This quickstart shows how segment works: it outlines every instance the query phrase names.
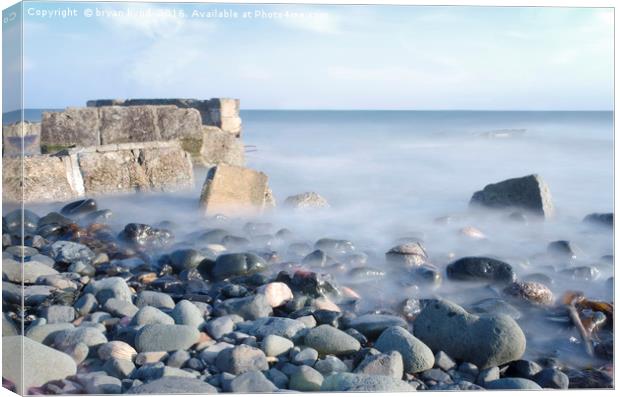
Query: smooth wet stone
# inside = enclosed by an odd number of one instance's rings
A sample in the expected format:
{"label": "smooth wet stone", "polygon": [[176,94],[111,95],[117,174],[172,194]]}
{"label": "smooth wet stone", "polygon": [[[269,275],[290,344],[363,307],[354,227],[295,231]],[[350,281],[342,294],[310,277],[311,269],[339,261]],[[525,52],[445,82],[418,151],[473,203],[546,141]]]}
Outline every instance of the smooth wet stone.
{"label": "smooth wet stone", "polygon": [[346,333],[334,327],[327,325],[321,325],[310,330],[305,336],[304,341],[306,345],[315,349],[322,355],[326,355],[330,354],[337,355],[352,353],[359,350],[361,347],[360,343],[354,338]]}
{"label": "smooth wet stone", "polygon": [[377,338],[384,330],[393,326],[397,326],[405,328],[407,325],[406,321],[400,317],[391,315],[377,314],[366,314],[350,320],[347,324],[348,327],[355,329],[364,335],[369,338]]}
{"label": "smooth wet stone", "polygon": [[302,260],[302,265],[303,265],[315,268],[318,267],[325,267],[330,259],[327,254],[323,250],[318,249],[305,256]]}
{"label": "smooth wet stone", "polygon": [[567,276],[574,280],[583,281],[588,281],[586,282],[597,280],[600,276],[600,271],[596,267],[592,266],[579,266],[573,267],[561,271],[562,274]]}
{"label": "smooth wet stone", "polygon": [[272,313],[272,308],[269,304],[265,296],[261,294],[240,298],[234,298],[228,299],[221,304],[229,314],[236,314],[248,320],[255,320],[261,318],[270,316]]}
{"label": "smooth wet stone", "polygon": [[119,379],[124,379],[129,378],[136,368],[132,361],[122,359],[114,358],[109,358],[104,364],[102,369],[109,375]]}
{"label": "smooth wet stone", "polygon": [[264,376],[262,372],[252,370],[244,373],[234,378],[230,383],[230,392],[235,393],[273,393],[279,388]]}
{"label": "smooth wet stone", "polygon": [[217,389],[208,383],[198,379],[170,376],[169,377],[165,377],[143,384],[130,388],[126,394],[211,394],[217,393]]}
{"label": "smooth wet stone", "polygon": [[163,324],[167,324],[171,325],[175,323],[174,319],[167,314],[156,308],[151,306],[145,306],[140,309],[137,312],[133,317],[131,323],[133,325]]}
{"label": "smooth wet stone", "polygon": [[40,315],[47,320],[47,324],[64,323],[68,323],[72,322],[75,318],[75,312],[74,308],[70,306],[56,305],[50,305],[52,306],[45,307],[40,310]]}
{"label": "smooth wet stone", "polygon": [[324,378],[322,374],[308,365],[302,365],[290,376],[289,385],[289,389],[305,392],[313,392],[320,391]]}
{"label": "smooth wet stone", "polygon": [[588,223],[608,227],[613,227],[614,217],[614,213],[593,213],[587,215],[583,220],[584,223]]}
{"label": "smooth wet stone", "polygon": [[205,362],[209,364],[214,363],[216,359],[220,352],[226,349],[234,347],[234,345],[230,343],[224,342],[217,342],[217,343],[210,345],[200,352],[199,358]]}
{"label": "smooth wet stone", "polygon": [[3,221],[3,230],[6,224],[6,229],[12,236],[22,236],[22,228],[25,235],[31,234],[35,232],[40,219],[38,215],[31,211],[26,209],[23,210],[17,209],[5,215]]}
{"label": "smooth wet stone", "polygon": [[[50,381],[54,380],[63,379],[69,376],[75,375],[77,371],[76,363],[70,356],[57,350],[53,349],[26,337],[16,336],[8,336],[2,338],[2,377],[12,382],[16,387],[16,392],[20,394],[26,394],[31,387],[38,387]],[[23,357],[23,360],[18,357]]]}
{"label": "smooth wet stone", "polygon": [[557,369],[551,368],[546,368],[537,373],[532,379],[534,381],[543,388],[558,389],[569,389],[569,380],[568,376],[561,371]]}
{"label": "smooth wet stone", "polygon": [[220,371],[238,375],[239,374],[252,370],[265,371],[269,369],[269,366],[265,354],[259,349],[246,345],[240,345],[229,349],[222,350],[218,355],[215,362],[217,367]]}
{"label": "smooth wet stone", "polygon": [[154,324],[145,326],[138,331],[135,337],[135,347],[138,352],[164,351],[187,350],[198,341],[199,334],[198,330],[194,327],[183,325]]}
{"label": "smooth wet stone", "polygon": [[69,350],[77,344],[82,343],[89,347],[97,346],[108,342],[107,338],[100,329],[92,327],[78,327],[78,328],[62,330],[54,334],[54,338],[52,344],[53,347],[59,350],[64,351]]}
{"label": "smooth wet stone", "polygon": [[538,390],[543,389],[536,383],[528,379],[522,378],[514,378],[506,377],[485,383],[485,389],[496,390]]}
{"label": "smooth wet stone", "polygon": [[65,216],[78,216],[86,214],[97,210],[97,204],[95,200],[91,199],[84,199],[69,203],[61,208],[60,213]]}
{"label": "smooth wet stone", "polygon": [[205,256],[198,251],[193,249],[183,249],[175,251],[169,255],[170,262],[175,271],[178,273],[185,270],[195,269],[205,257]]}
{"label": "smooth wet stone", "polygon": [[55,261],[68,264],[77,265],[79,264],[84,265],[91,265],[95,255],[93,251],[85,245],[69,241],[57,241],[51,245],[49,254]]}
{"label": "smooth wet stone", "polygon": [[184,367],[185,364],[190,360],[191,356],[189,352],[185,350],[178,350],[169,355],[166,361],[166,365],[171,367],[180,368]]}
{"label": "smooth wet stone", "polygon": [[397,350],[386,353],[375,355],[368,355],[357,367],[354,372],[369,375],[380,375],[389,376],[398,379],[402,379],[404,371],[404,367],[402,355]]}
{"label": "smooth wet stone", "polygon": [[342,372],[328,376],[324,381],[321,387],[321,391],[374,392],[388,392],[405,391],[410,392],[415,391],[415,388],[402,380],[398,380],[388,376],[355,374]]}
{"label": "smooth wet stone", "polygon": [[35,283],[38,278],[42,276],[58,274],[58,271],[44,264],[37,262],[25,262],[23,268],[23,275],[22,272],[22,265],[20,262],[13,259],[2,259],[2,273],[3,279],[5,279],[15,283],[22,283],[30,284]]}
{"label": "smooth wet stone", "polygon": [[206,323],[205,330],[209,335],[215,339],[219,340],[225,335],[229,333],[233,332],[235,325],[234,321],[232,320],[231,316],[223,316],[211,320]]}
{"label": "smooth wet stone", "polygon": [[296,365],[302,365],[313,366],[317,360],[319,355],[318,351],[312,348],[303,348],[302,350],[295,354],[292,358],[291,362]]}
{"label": "smooth wet stone", "polygon": [[106,224],[111,218],[113,214],[112,210],[106,209],[102,209],[104,210],[99,210],[89,213],[82,218],[81,223],[87,224]]}
{"label": "smooth wet stone", "polygon": [[97,281],[93,281],[85,287],[84,292],[94,294],[97,300],[100,304],[104,304],[108,299],[113,298],[120,299],[128,302],[132,302],[132,293],[124,279],[117,277],[109,277]]}
{"label": "smooth wet stone", "polygon": [[70,329],[74,329],[73,324],[69,323],[58,323],[56,324],[44,324],[38,325],[31,327],[26,330],[26,336],[31,339],[37,342],[42,343],[48,346],[52,344],[57,333],[61,331]]}
{"label": "smooth wet stone", "polygon": [[282,282],[272,282],[262,286],[257,289],[257,292],[263,294],[266,298],[269,305],[273,308],[281,306],[290,300],[294,299],[293,293],[288,285]]}
{"label": "smooth wet stone", "polygon": [[173,309],[175,306],[174,300],[168,294],[156,291],[142,291],[137,295],[136,302],[136,306],[140,308],[147,306],[152,306],[161,309]]}
{"label": "smooth wet stone", "polygon": [[203,311],[199,309],[196,305],[191,302],[187,300],[181,300],[176,304],[174,308],[170,314],[174,320],[176,324],[186,325],[194,327],[199,327],[204,324],[204,320]]}
{"label": "smooth wet stone", "polygon": [[442,350],[455,359],[473,363],[482,369],[507,363],[521,358],[525,350],[526,338],[518,324],[511,318],[505,315],[491,316],[480,316],[469,313],[459,306],[446,300],[435,300],[426,305],[422,311],[414,321],[414,335],[434,351]]}
{"label": "smooth wet stone", "polygon": [[392,351],[398,351],[402,356],[405,371],[409,373],[416,373],[432,368],[434,363],[434,356],[431,350],[425,344],[402,327],[395,326],[389,328],[382,332],[375,344],[375,348],[384,353]]}
{"label": "smooth wet stone", "polygon": [[211,272],[212,276],[216,279],[220,280],[231,277],[248,275],[260,272],[267,269],[267,263],[260,257],[254,254],[248,253],[234,253],[232,254],[225,254],[221,255],[216,259],[215,264]]}
{"label": "smooth wet stone", "polygon": [[336,255],[341,255],[348,254],[356,250],[352,242],[345,240],[336,239],[328,238],[322,238],[317,241],[314,246],[315,249],[320,249],[324,251],[329,254]]}
{"label": "smooth wet stone", "polygon": [[261,349],[265,352],[266,356],[271,356],[273,357],[278,356],[287,352],[294,347],[293,342],[286,338],[276,335],[267,335],[263,340],[261,344]]}
{"label": "smooth wet stone", "polygon": [[131,223],[126,225],[124,229],[119,234],[118,239],[132,245],[137,248],[144,249],[159,249],[164,248],[170,244],[174,240],[174,236],[172,232],[166,229],[159,229],[145,224]]}
{"label": "smooth wet stone", "polygon": [[577,258],[578,254],[581,254],[581,250],[573,243],[569,241],[565,240],[557,240],[559,241],[554,241],[548,244],[547,248],[547,252],[555,257],[568,260]]}
{"label": "smooth wet stone", "polygon": [[522,315],[520,311],[516,308],[504,300],[496,298],[489,298],[483,300],[476,303],[471,306],[471,310],[473,313],[477,313],[481,314],[484,313],[492,315],[504,314],[516,320],[518,320]]}
{"label": "smooth wet stone", "polygon": [[237,324],[237,328],[238,330],[257,337],[262,338],[266,337],[268,335],[275,335],[284,337],[290,339],[294,339],[302,330],[306,329],[306,325],[300,321],[292,319],[280,317],[265,317],[250,322]]}
{"label": "smooth wet stone", "polygon": [[464,257],[448,265],[446,271],[449,279],[459,281],[479,281],[495,283],[510,283],[516,280],[516,275],[509,264],[495,259],[484,257]]}
{"label": "smooth wet stone", "polygon": [[417,375],[420,379],[424,380],[427,384],[431,381],[438,383],[452,383],[452,379],[449,374],[440,369],[434,368],[436,369],[432,369],[426,370],[422,372]]}
{"label": "smooth wet stone", "polygon": [[529,282],[520,281],[509,284],[503,291],[504,295],[512,299],[521,303],[526,303],[534,305],[547,306],[553,305],[555,298],[551,290],[546,285],[536,282]]}
{"label": "smooth wet stone", "polygon": [[419,266],[426,262],[428,258],[426,251],[420,242],[413,242],[411,243],[403,244],[393,247],[385,254],[386,260],[389,263],[409,267]]}
{"label": "smooth wet stone", "polygon": [[136,306],[131,303],[124,300],[115,298],[110,298],[112,299],[107,299],[103,305],[103,309],[114,316],[119,317],[132,317],[140,310]]}

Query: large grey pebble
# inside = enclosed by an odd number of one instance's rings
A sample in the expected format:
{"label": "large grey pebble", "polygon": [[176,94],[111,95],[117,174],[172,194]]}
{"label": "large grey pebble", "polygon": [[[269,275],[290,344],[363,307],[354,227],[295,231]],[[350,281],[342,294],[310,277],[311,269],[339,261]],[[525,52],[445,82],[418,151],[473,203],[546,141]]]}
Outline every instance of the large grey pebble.
{"label": "large grey pebble", "polygon": [[320,391],[324,378],[322,374],[316,370],[311,367],[306,365],[301,365],[291,376],[289,382],[289,388],[293,390],[309,392],[313,392]]}
{"label": "large grey pebble", "polygon": [[26,331],[26,336],[31,339],[49,346],[53,343],[56,333],[61,331],[75,328],[73,324],[69,323],[58,323],[56,324],[43,324],[30,327]]}
{"label": "large grey pebble", "polygon": [[493,390],[497,389],[502,390],[511,390],[515,389],[524,390],[538,390],[543,389],[536,383],[528,379],[522,378],[512,378],[508,377],[506,378],[501,378],[497,380],[486,382],[484,388]]}
{"label": "large grey pebble", "polygon": [[104,304],[109,298],[115,298],[129,302],[132,302],[132,293],[124,279],[119,277],[110,277],[108,278],[104,278],[100,280],[94,281],[87,285],[83,292],[87,293],[91,293],[95,295],[99,304]]}
{"label": "large grey pebble", "polygon": [[263,340],[261,344],[262,349],[266,355],[274,357],[287,352],[294,346],[293,342],[286,338],[276,335],[267,335]]}
{"label": "large grey pebble", "polygon": [[322,384],[321,391],[336,391],[359,392],[387,392],[406,391],[408,392],[415,391],[415,388],[402,380],[398,380],[388,376],[355,374],[342,372],[328,376]]}
{"label": "large grey pebble", "polygon": [[434,364],[434,356],[430,348],[417,338],[401,327],[395,326],[387,329],[381,334],[375,344],[375,348],[384,353],[392,351],[398,351],[402,356],[404,366],[404,370],[408,373],[416,373],[432,368]]}
{"label": "large grey pebble", "polygon": [[59,350],[64,351],[68,350],[78,344],[83,342],[87,347],[97,346],[108,342],[107,338],[100,329],[92,327],[86,327],[82,326],[74,329],[65,329],[54,334],[53,347]]}
{"label": "large grey pebble", "polygon": [[390,351],[392,352],[375,355],[368,355],[358,366],[355,370],[355,373],[359,373],[369,375],[379,375],[390,376],[396,379],[402,379],[404,370],[404,367],[402,355],[397,351]]}
{"label": "large grey pebble", "polygon": [[399,326],[404,328],[408,327],[406,321],[400,317],[391,315],[379,314],[365,314],[350,320],[347,324],[349,328],[355,329],[367,337],[373,339],[377,337],[386,329],[393,326]]}
{"label": "large grey pebble", "polygon": [[15,283],[22,283],[30,284],[35,283],[38,278],[42,276],[58,274],[58,271],[42,263],[32,261],[24,263],[22,275],[22,264],[16,260],[10,259],[2,259],[2,274],[3,278]]}
{"label": "large grey pebble", "polygon": [[230,314],[235,314],[240,316],[247,320],[253,320],[270,316],[272,313],[272,308],[264,294],[258,294],[240,298],[233,298],[225,300],[222,304],[226,311]]}
{"label": "large grey pebble", "polygon": [[230,382],[230,391],[234,393],[274,393],[278,388],[260,372],[255,370],[252,370],[239,375]]}
{"label": "large grey pebble", "polygon": [[47,324],[64,323],[68,323],[72,322],[75,318],[75,311],[72,306],[56,305],[51,305],[42,309],[40,315],[47,320]]}
{"label": "large grey pebble", "polygon": [[335,356],[331,355],[327,355],[324,359],[320,359],[315,363],[314,368],[320,372],[325,376],[329,375],[333,373],[342,372],[347,372],[348,368],[346,364],[341,360]]}
{"label": "large grey pebble", "polygon": [[167,294],[162,292],[154,291],[141,291],[137,296],[135,304],[140,308],[147,306],[152,306],[161,309],[173,309],[175,305],[174,300]]}
{"label": "large grey pebble", "polygon": [[109,298],[103,305],[103,309],[108,312],[114,316],[119,317],[133,317],[137,313],[139,309],[134,305],[130,302],[121,299],[113,298]]}
{"label": "large grey pebble", "polygon": [[324,355],[331,354],[335,355],[352,353],[357,351],[362,347],[356,339],[344,332],[334,327],[324,324],[309,330],[304,339],[305,344],[317,350],[320,354]]}
{"label": "large grey pebble", "polygon": [[444,300],[436,300],[427,304],[414,321],[414,335],[435,351],[442,350],[455,359],[474,363],[481,369],[501,365],[521,358],[525,350],[526,340],[524,333],[516,322],[511,318],[505,315],[491,316],[479,316],[470,314],[454,303]]}
{"label": "large grey pebble", "polygon": [[198,379],[170,376],[155,380],[151,382],[130,388],[127,392],[129,394],[159,394],[163,395],[176,394],[210,394],[217,393],[217,389],[208,383]]}
{"label": "large grey pebble", "polygon": [[233,348],[222,350],[218,355],[216,361],[216,365],[219,370],[223,372],[227,372],[233,374],[240,374],[252,370],[265,371],[269,369],[265,354],[259,349],[246,345],[238,345]]}
{"label": "large grey pebble", "polygon": [[267,317],[263,318],[260,318],[251,322],[237,324],[237,329],[242,332],[255,336],[263,338],[270,334],[281,336],[290,339],[294,339],[306,326],[303,322],[293,319],[281,317]]}
{"label": "large grey pebble", "polygon": [[84,245],[79,243],[64,240],[62,241],[57,241],[52,244],[50,248],[49,255],[56,260],[54,261],[70,264],[74,264],[91,265],[95,255],[91,249]]}
{"label": "large grey pebble", "polygon": [[176,324],[192,326],[193,327],[200,327],[204,323],[204,319],[203,312],[195,305],[191,302],[187,300],[182,300],[177,303],[171,313],[171,315],[174,320]]}
{"label": "large grey pebble", "polygon": [[79,298],[74,304],[74,308],[81,317],[93,311],[98,307],[98,303],[94,294],[86,293]]}
{"label": "large grey pebble", "polygon": [[195,327],[184,325],[154,324],[145,326],[138,331],[135,337],[135,347],[138,352],[168,351],[183,350],[188,349],[198,341],[199,333]]}
{"label": "large grey pebble", "polygon": [[[77,368],[75,361],[68,355],[37,342],[29,338],[20,336],[10,336],[2,338],[2,377],[14,383],[18,394],[23,394],[28,391],[31,387],[37,387],[53,380],[63,379],[76,374]],[[24,357],[23,365],[19,357]]]}
{"label": "large grey pebble", "polygon": [[121,394],[121,383],[120,379],[112,376],[106,375],[99,375],[90,377],[86,380],[84,384],[86,393],[91,394]]}
{"label": "large grey pebble", "polygon": [[213,319],[206,323],[205,329],[208,334],[215,339],[219,339],[223,336],[233,331],[235,324],[230,316],[224,316]]}
{"label": "large grey pebble", "polygon": [[154,307],[150,306],[143,306],[133,317],[131,323],[133,325],[163,324],[168,324],[170,325],[175,324],[173,318],[168,315],[160,310]]}

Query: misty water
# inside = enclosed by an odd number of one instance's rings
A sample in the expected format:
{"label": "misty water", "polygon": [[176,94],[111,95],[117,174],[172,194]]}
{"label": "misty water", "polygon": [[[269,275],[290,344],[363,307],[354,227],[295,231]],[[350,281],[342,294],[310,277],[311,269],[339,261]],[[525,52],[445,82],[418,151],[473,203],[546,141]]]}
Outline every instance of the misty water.
{"label": "misty water", "polygon": [[[308,213],[293,213],[279,209],[263,218],[273,224],[273,233],[284,226],[295,233],[295,240],[313,243],[321,237],[351,240],[358,251],[369,253],[368,265],[386,271],[386,277],[367,283],[360,283],[343,273],[334,274],[341,284],[349,286],[362,295],[361,312],[385,309],[395,310],[404,298],[446,297],[466,306],[482,299],[498,295],[502,289],[446,280],[444,267],[456,258],[473,255],[492,256],[510,263],[520,278],[535,273],[544,273],[554,282],[549,286],[559,299],[566,290],[581,290],[589,298],[609,301],[613,296],[608,279],[613,276],[613,265],[600,258],[614,253],[612,231],[587,225],[581,221],[590,212],[613,212],[613,114],[609,112],[463,112],[315,111],[244,111],[241,116],[244,124],[243,139],[247,147],[247,166],[265,172],[279,204],[289,195],[310,191],[318,192],[330,202],[331,210]],[[216,225],[209,223],[200,214],[198,199],[206,171],[198,170],[195,191],[170,194],[147,194],[98,198],[99,207],[113,210],[111,225],[118,232],[129,222],[155,224],[168,219],[177,225],[173,230],[179,242]],[[471,194],[490,183],[534,173],[540,175],[549,185],[557,213],[554,219],[543,222],[531,219],[526,223],[511,222],[503,215],[476,216],[467,210]],[[526,334],[528,343],[526,357],[556,356],[579,365],[597,364],[585,355],[577,331],[551,318],[518,319]],[[421,239],[433,264],[443,273],[443,282],[439,288],[414,287],[404,282],[399,272],[384,266],[384,253],[404,237]],[[557,240],[569,240],[581,248],[580,256],[569,263],[546,255],[548,243]],[[563,269],[583,265],[596,267],[600,273],[594,281],[576,280],[562,273]],[[478,240],[460,234],[459,230],[467,225],[479,229],[487,238]],[[28,206],[40,215],[60,208],[60,203]],[[279,255],[283,261],[300,259],[286,256],[285,246]],[[518,130],[507,133],[496,131],[505,129]]]}

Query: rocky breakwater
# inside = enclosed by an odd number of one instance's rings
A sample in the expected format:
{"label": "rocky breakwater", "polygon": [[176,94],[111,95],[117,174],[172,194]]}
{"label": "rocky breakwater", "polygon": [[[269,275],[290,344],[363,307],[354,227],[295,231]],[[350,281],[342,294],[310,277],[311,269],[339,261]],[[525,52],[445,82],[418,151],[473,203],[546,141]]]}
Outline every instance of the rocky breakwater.
{"label": "rocky breakwater", "polygon": [[244,165],[244,148],[242,142],[236,135],[215,126],[203,126],[200,111],[190,107],[179,108],[173,105],[136,105],[134,106],[109,106],[78,108],[68,108],[60,112],[43,112],[41,127],[41,145],[44,153],[52,153],[62,149],[73,147],[88,147],[100,145],[165,141],[179,140],[183,149],[190,153],[195,161],[201,165],[209,165],[224,162],[237,165]]}
{"label": "rocky breakwater", "polygon": [[237,137],[241,136],[242,126],[242,121],[239,115],[239,99],[223,98],[215,98],[203,100],[193,99],[165,98],[157,99],[108,99],[92,100],[87,102],[87,107],[124,106],[135,106],[154,105],[158,106],[165,105],[172,105],[182,109],[197,109],[200,113],[203,125],[216,127]]}
{"label": "rocky breakwater", "polygon": [[2,135],[3,139],[2,146],[3,149],[2,156],[23,156],[41,154],[40,140],[41,128],[41,123],[19,122],[14,124],[2,125]]}
{"label": "rocky breakwater", "polygon": [[32,202],[68,200],[83,196],[124,192],[149,191],[171,191],[193,187],[193,169],[189,154],[183,150],[178,142],[156,142],[117,144],[65,150],[52,155],[27,156],[22,159],[18,158],[3,157],[3,200],[17,202]]}

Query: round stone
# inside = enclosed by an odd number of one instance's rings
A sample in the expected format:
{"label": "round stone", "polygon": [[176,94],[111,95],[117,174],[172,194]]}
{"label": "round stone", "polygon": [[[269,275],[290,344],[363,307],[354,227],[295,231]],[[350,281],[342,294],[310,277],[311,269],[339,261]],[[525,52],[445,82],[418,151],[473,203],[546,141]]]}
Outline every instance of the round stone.
{"label": "round stone", "polygon": [[433,368],[434,362],[434,356],[430,348],[417,338],[403,328],[397,326],[386,329],[380,336],[375,344],[375,348],[384,353],[388,353],[394,351],[401,353],[404,369],[408,373],[416,373]]}
{"label": "round stone", "polygon": [[199,332],[195,327],[184,325],[153,324],[145,326],[138,331],[135,337],[135,347],[138,352],[148,352],[167,351],[184,350],[188,349],[198,341],[199,337]]}
{"label": "round stone", "polygon": [[313,348],[323,355],[331,354],[335,355],[352,353],[357,351],[362,347],[356,339],[344,332],[336,328],[329,325],[321,325],[310,330],[306,335],[304,340],[306,345]]}

